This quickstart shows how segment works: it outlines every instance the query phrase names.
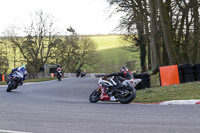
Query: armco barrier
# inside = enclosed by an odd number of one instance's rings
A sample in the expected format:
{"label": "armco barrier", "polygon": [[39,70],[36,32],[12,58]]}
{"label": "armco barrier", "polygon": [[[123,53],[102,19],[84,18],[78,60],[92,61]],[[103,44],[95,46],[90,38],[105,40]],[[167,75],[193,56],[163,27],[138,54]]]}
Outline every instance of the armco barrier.
{"label": "armco barrier", "polygon": [[[76,77],[76,73],[64,73],[64,77]],[[86,76],[85,77],[91,78],[95,78],[96,76],[95,77],[96,73],[86,73]]]}

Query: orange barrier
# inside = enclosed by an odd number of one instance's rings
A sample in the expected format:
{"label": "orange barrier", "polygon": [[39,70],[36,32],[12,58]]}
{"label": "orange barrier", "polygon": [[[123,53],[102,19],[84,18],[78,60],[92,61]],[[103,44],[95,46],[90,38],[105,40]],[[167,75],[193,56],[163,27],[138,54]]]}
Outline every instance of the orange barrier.
{"label": "orange barrier", "polygon": [[172,85],[176,84],[180,84],[179,78],[178,67],[177,65],[173,65],[169,66],[159,67],[160,73],[161,85],[164,86]]}
{"label": "orange barrier", "polygon": [[5,82],[5,77],[3,73],[2,76],[2,82]]}
{"label": "orange barrier", "polygon": [[54,73],[51,73],[51,77],[54,77]]}

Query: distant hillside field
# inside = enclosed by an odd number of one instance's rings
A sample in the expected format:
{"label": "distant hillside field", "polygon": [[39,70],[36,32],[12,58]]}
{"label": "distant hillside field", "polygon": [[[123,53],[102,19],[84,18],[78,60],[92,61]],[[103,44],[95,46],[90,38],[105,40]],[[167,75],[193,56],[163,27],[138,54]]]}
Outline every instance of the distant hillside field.
{"label": "distant hillside field", "polygon": [[120,35],[98,35],[94,36],[90,36],[90,37],[98,46],[97,50],[101,55],[101,60],[98,62],[97,67],[93,68],[92,68],[94,72],[105,73],[103,72],[108,73],[118,71],[120,67],[127,65],[127,62],[130,62],[131,65],[129,66],[130,70],[135,71],[133,70],[138,70],[140,65],[139,60],[139,54],[138,52],[134,53],[131,52],[123,49],[123,46],[128,44],[128,43],[120,38]]}
{"label": "distant hillside field", "polygon": [[127,44],[127,42],[123,41],[120,37],[119,35],[97,35],[95,36],[91,36],[91,39],[95,41],[96,42],[98,46],[98,50],[102,50],[107,49],[115,48],[123,46],[123,44]]}

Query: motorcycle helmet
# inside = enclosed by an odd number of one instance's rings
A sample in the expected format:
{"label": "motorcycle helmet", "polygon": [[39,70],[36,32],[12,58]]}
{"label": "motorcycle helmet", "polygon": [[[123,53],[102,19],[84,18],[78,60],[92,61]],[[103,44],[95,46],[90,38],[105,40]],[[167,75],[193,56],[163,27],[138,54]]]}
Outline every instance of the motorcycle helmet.
{"label": "motorcycle helmet", "polygon": [[128,71],[128,68],[124,66],[125,67],[120,68],[120,72],[124,71]]}
{"label": "motorcycle helmet", "polygon": [[26,69],[26,67],[27,66],[23,65],[20,67]]}
{"label": "motorcycle helmet", "polygon": [[21,65],[23,66],[19,67],[17,71],[19,71],[25,73],[26,73],[26,66],[25,65]]}
{"label": "motorcycle helmet", "polygon": [[58,67],[60,67],[59,63],[57,66]]}

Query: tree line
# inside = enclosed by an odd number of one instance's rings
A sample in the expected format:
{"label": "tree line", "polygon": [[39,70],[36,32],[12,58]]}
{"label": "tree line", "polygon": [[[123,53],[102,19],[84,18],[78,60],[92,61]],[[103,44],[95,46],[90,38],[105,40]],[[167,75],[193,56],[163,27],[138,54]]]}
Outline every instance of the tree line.
{"label": "tree line", "polygon": [[[28,73],[39,73],[42,67],[46,64],[53,64],[55,65],[60,64],[62,67],[64,72],[74,72],[80,67],[86,67],[89,65],[93,65],[97,61],[99,56],[96,51],[96,45],[89,37],[85,36],[81,36],[77,34],[74,28],[70,26],[70,27],[66,29],[66,35],[59,35],[59,32],[56,27],[53,17],[50,15],[45,13],[41,10],[36,11],[32,18],[30,25],[26,25],[23,27],[10,26],[5,32],[3,37],[1,39],[0,48],[1,46],[0,53],[0,63],[1,73],[7,73],[8,68],[18,67],[17,64],[26,64]],[[20,36],[19,33],[23,33],[23,36]],[[14,63],[14,66],[10,65]],[[37,75],[34,76],[37,78]]]}
{"label": "tree line", "polygon": [[200,0],[107,0],[110,6],[116,7],[113,13],[123,13],[118,27],[115,28],[118,30],[123,31],[123,38],[131,43],[129,46],[124,48],[133,52],[139,50],[140,54],[141,68],[142,72],[146,72],[148,68],[149,69],[153,70],[153,73],[159,72],[158,71],[159,66],[172,65],[176,64],[191,63],[196,63],[200,62],[200,47],[199,43],[200,25],[199,14]]}

